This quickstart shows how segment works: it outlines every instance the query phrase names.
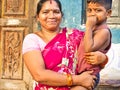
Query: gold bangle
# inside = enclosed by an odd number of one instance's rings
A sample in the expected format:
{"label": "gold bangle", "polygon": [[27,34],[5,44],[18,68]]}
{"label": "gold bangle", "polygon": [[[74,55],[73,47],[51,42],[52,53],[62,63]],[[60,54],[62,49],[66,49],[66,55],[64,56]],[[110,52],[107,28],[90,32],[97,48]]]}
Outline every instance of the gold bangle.
{"label": "gold bangle", "polygon": [[67,84],[68,86],[72,86],[73,82],[72,79],[72,75],[67,73],[66,76],[67,74]]}

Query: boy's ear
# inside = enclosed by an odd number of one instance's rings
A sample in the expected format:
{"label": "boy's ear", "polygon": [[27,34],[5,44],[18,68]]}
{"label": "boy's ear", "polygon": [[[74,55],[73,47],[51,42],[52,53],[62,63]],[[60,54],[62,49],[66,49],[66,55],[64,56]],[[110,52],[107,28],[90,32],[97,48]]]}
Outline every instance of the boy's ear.
{"label": "boy's ear", "polygon": [[107,17],[110,17],[112,13],[112,10],[110,9],[107,11],[108,13]]}

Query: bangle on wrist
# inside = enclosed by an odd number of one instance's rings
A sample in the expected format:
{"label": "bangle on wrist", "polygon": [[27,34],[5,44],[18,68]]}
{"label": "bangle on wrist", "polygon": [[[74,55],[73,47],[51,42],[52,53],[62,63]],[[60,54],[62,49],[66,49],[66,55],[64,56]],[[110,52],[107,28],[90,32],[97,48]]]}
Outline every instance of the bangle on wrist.
{"label": "bangle on wrist", "polygon": [[105,55],[106,58],[104,62],[99,65],[101,66],[99,67],[104,68],[108,61],[108,57],[109,56]]}
{"label": "bangle on wrist", "polygon": [[67,86],[72,86],[73,82],[72,79],[72,75],[68,73],[66,74],[67,76]]}

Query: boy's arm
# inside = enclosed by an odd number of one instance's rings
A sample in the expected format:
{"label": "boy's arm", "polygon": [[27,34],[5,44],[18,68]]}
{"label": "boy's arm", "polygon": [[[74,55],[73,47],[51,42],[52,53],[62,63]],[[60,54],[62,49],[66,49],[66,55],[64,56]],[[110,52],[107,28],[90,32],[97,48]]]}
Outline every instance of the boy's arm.
{"label": "boy's arm", "polygon": [[109,43],[106,43],[109,41],[107,41],[110,36],[109,31],[110,30],[104,29],[98,30],[93,33],[93,32],[92,28],[86,27],[85,35],[84,38],[84,42],[85,52],[97,51],[97,50],[101,49],[105,49],[106,47],[106,45],[107,47]]}

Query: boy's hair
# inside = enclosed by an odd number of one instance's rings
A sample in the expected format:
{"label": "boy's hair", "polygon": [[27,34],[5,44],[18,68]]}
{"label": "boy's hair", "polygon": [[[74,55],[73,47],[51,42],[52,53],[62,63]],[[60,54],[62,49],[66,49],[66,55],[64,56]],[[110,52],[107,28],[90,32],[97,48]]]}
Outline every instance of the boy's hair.
{"label": "boy's hair", "polygon": [[105,7],[107,11],[108,10],[112,8],[112,0],[87,0],[87,4],[92,3],[97,3]]}

